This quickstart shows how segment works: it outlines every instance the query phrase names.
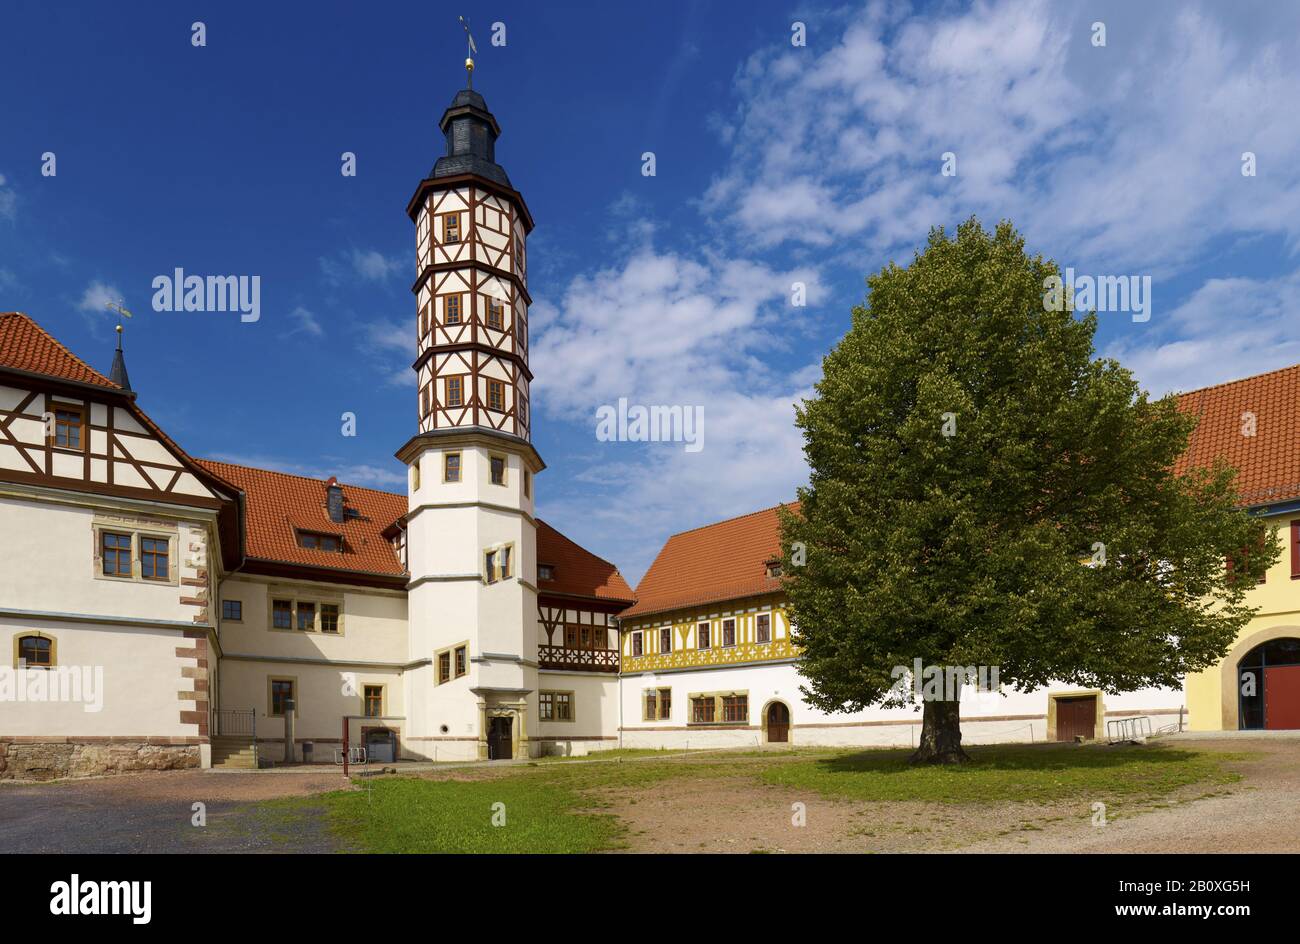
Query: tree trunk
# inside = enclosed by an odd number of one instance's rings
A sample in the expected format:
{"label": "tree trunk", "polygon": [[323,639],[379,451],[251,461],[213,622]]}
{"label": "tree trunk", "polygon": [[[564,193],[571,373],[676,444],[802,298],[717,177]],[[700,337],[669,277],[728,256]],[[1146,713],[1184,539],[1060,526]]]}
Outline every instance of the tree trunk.
{"label": "tree trunk", "polygon": [[955,764],[968,762],[970,758],[962,748],[959,716],[960,710],[960,700],[945,701],[937,700],[926,700],[923,706],[923,723],[919,745],[910,758],[911,764]]}

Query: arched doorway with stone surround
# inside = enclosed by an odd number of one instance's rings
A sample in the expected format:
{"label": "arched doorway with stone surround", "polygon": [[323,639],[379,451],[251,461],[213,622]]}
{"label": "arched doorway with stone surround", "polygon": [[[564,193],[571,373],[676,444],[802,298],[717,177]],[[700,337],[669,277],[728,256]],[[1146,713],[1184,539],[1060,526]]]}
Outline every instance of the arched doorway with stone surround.
{"label": "arched doorway with stone surround", "polygon": [[763,743],[793,745],[793,734],[792,717],[789,707],[785,702],[778,699],[772,699],[764,705],[761,716],[761,722],[763,737]]}
{"label": "arched doorway with stone surround", "polygon": [[1245,654],[1236,665],[1239,709],[1239,728],[1245,730],[1300,730],[1300,636],[1276,638],[1259,643]]}
{"label": "arched doorway with stone surround", "polygon": [[[1221,730],[1251,729],[1242,722],[1255,723],[1253,718],[1243,718],[1241,669],[1243,661],[1247,662],[1246,668],[1251,668],[1250,662],[1255,658],[1254,651],[1266,644],[1281,640],[1300,639],[1300,625],[1283,625],[1262,629],[1242,636],[1219,665],[1221,708]],[[1273,678],[1290,688],[1290,673],[1276,673]],[[1267,681],[1262,674],[1256,681],[1257,690],[1262,687],[1257,683],[1264,681],[1263,689],[1267,689]],[[1268,663],[1254,666],[1262,670],[1270,664],[1275,668],[1282,668],[1281,664]]]}

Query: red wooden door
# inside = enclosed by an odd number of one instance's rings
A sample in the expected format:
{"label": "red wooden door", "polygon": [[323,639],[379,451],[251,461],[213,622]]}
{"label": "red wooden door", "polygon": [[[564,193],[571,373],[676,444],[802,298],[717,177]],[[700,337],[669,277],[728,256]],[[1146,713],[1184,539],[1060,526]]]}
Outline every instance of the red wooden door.
{"label": "red wooden door", "polygon": [[1072,741],[1080,735],[1087,739],[1094,739],[1096,735],[1096,695],[1056,699],[1056,741]]}
{"label": "red wooden door", "polygon": [[1300,729],[1300,664],[1287,666],[1265,667],[1264,674],[1265,728],[1275,730]]}
{"label": "red wooden door", "polygon": [[769,706],[767,716],[767,731],[769,743],[788,743],[789,729],[789,712],[787,706],[779,702],[775,702]]}

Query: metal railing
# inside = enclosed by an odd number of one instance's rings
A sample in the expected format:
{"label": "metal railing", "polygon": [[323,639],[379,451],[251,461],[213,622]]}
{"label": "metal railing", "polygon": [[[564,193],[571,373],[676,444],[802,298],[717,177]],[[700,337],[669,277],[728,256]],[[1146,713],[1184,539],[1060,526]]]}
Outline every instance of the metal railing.
{"label": "metal railing", "polygon": [[256,740],[255,723],[255,709],[247,708],[219,708],[214,710],[213,714],[214,728],[212,733],[216,736],[246,736],[252,740]]}
{"label": "metal railing", "polygon": [[619,653],[617,649],[577,649],[551,645],[538,645],[538,661],[540,666],[546,668],[568,668],[580,670],[603,672],[617,672],[619,668]]}

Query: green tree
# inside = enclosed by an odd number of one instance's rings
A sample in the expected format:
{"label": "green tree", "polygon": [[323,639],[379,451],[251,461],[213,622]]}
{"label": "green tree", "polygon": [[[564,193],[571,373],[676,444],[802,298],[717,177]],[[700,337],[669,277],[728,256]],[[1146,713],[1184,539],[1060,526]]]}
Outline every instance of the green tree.
{"label": "green tree", "polygon": [[[1002,687],[1026,692],[1055,680],[1116,692],[1156,685],[1180,687],[1183,676],[1219,661],[1253,613],[1243,596],[1281,552],[1277,533],[1239,508],[1230,467],[1173,473],[1195,423],[1168,397],[1153,401],[1117,361],[1094,358],[1095,313],[1048,310],[1043,296],[1056,264],[1025,253],[1023,240],[1007,221],[990,234],[972,217],[950,239],[940,227],[906,269],[892,264],[868,279],[868,304],[854,309],[851,330],[827,356],[815,396],[796,411],[812,473],[798,512],[782,510],[785,573],[808,701],[828,712],[915,703],[897,684],[896,666],[997,666]],[[957,700],[925,700],[917,762],[964,762]]]}

